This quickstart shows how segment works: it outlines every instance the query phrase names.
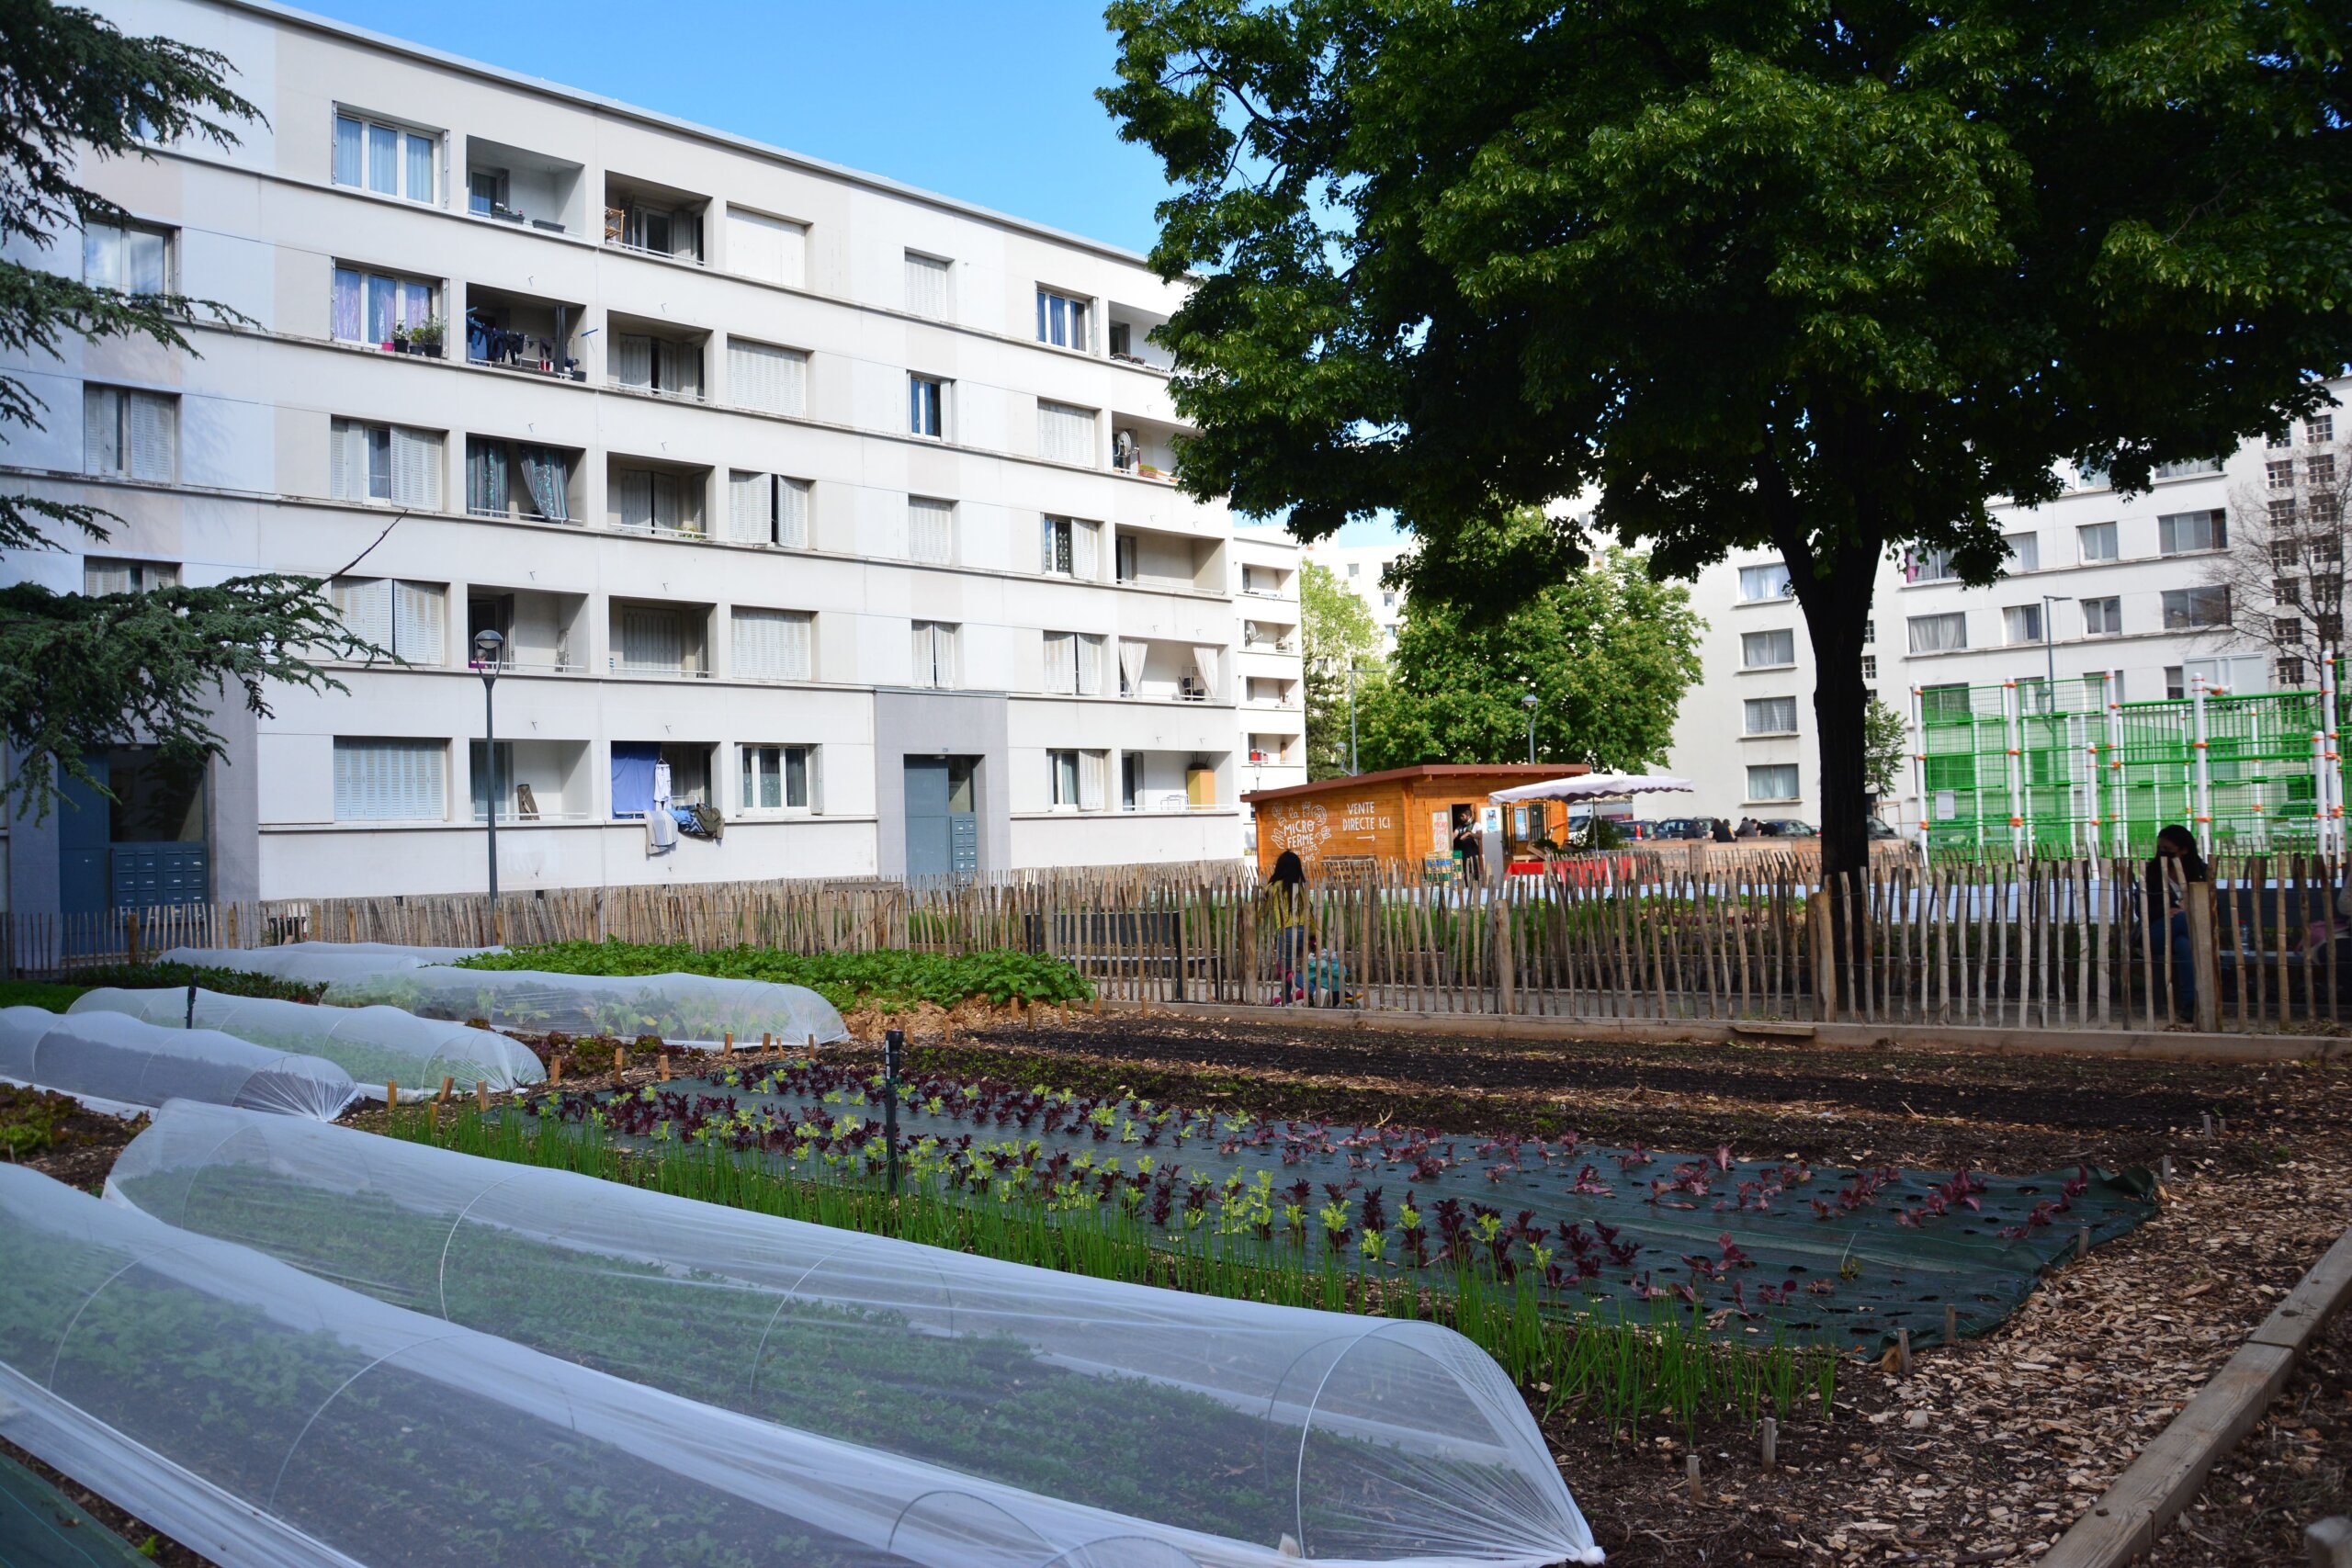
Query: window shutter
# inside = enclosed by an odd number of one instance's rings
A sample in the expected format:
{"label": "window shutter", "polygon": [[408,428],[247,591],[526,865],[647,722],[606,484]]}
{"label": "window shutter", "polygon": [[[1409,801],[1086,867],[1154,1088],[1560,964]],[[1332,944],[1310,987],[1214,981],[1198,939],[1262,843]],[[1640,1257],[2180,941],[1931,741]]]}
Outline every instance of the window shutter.
{"label": "window shutter", "polygon": [[798,548],[808,546],[809,484],[805,480],[778,477],[775,485],[775,542],[781,546]]}
{"label": "window shutter", "polygon": [[133,569],[128,562],[102,562],[85,559],[84,592],[90,597],[130,593],[134,590]]}
{"label": "window shutter", "polygon": [[336,820],[435,820],[446,818],[446,742],[397,739],[349,739],[337,738],[334,742],[334,814]]}
{"label": "window shutter", "polygon": [[952,559],[952,503],[944,501],[916,497],[909,501],[909,535],[910,558],[919,561],[944,563]]}
{"label": "window shutter", "polygon": [[353,427],[349,422],[340,419],[331,420],[330,457],[330,494],[339,500],[357,499],[354,494],[355,483],[364,483],[364,459],[356,477],[352,462]]}
{"label": "window shutter", "polygon": [[1075,694],[1075,671],[1074,635],[1067,632],[1049,631],[1043,634],[1044,647],[1044,689],[1051,694]]}
{"label": "window shutter", "polygon": [[813,615],[801,612],[783,612],[779,623],[779,671],[783,678],[806,681],[813,678],[812,637]]}
{"label": "window shutter", "polygon": [[911,623],[911,682],[919,687],[936,684],[932,676],[933,637],[930,624],[919,621]]}
{"label": "window shutter", "polygon": [[135,479],[167,482],[175,476],[177,398],[141,392],[130,394],[130,457],[129,470]]}
{"label": "window shutter", "polygon": [[784,612],[772,610],[738,608],[733,613],[735,675],[746,679],[780,679],[786,676],[784,650]]}
{"label": "window shutter", "polygon": [[1079,754],[1080,774],[1080,808],[1086,811],[1099,811],[1104,807],[1105,753],[1100,750],[1081,750]]}
{"label": "window shutter", "polygon": [[1096,581],[1099,577],[1099,549],[1100,524],[1083,521],[1071,523],[1073,547],[1073,575],[1082,581]]}
{"label": "window shutter", "polygon": [[392,648],[401,659],[415,664],[438,666],[443,660],[443,627],[447,590],[445,585],[401,581],[395,584],[392,598]]}
{"label": "window shutter", "polygon": [[942,624],[935,627],[938,672],[938,684],[944,687],[954,687],[957,682],[957,657],[958,627],[950,624]]}
{"label": "window shutter", "polygon": [[1039,455],[1048,460],[1091,466],[1094,459],[1094,411],[1041,400],[1038,406],[1039,432]]}
{"label": "window shutter", "polygon": [[620,333],[614,340],[614,379],[623,386],[638,388],[650,388],[653,378],[654,340],[646,335]]}
{"label": "window shutter", "polygon": [[110,388],[90,387],[85,389],[85,470],[95,474],[117,474],[123,470],[120,412],[121,392]]}
{"label": "window shutter", "polygon": [[773,537],[773,520],[770,514],[774,492],[769,475],[735,469],[729,475],[729,537],[740,543],[767,544]]}
{"label": "window shutter", "polygon": [[355,637],[381,649],[394,648],[390,580],[366,578],[336,578],[330,587],[330,602],[347,630]]}
{"label": "window shutter", "polygon": [[731,270],[740,274],[797,288],[802,286],[804,277],[805,225],[730,208],[727,213],[729,258]]}
{"label": "window shutter", "polygon": [[397,504],[435,511],[440,508],[442,439],[437,434],[394,426],[391,432],[392,467],[392,499]]}
{"label": "window shutter", "polygon": [[673,671],[685,668],[685,641],[683,622],[677,612],[661,605],[625,605],[622,614],[622,661],[625,669]]}
{"label": "window shutter", "polygon": [[905,256],[907,310],[916,314],[943,319],[948,315],[949,263],[909,252]]}
{"label": "window shutter", "polygon": [[811,814],[822,814],[825,808],[824,802],[822,762],[822,750],[820,747],[812,746],[806,749],[807,769],[808,807]]}
{"label": "window shutter", "polygon": [[783,414],[799,415],[805,409],[806,355],[797,351],[730,338],[729,368],[732,400],[738,406]]}
{"label": "window shutter", "polygon": [[1097,636],[1081,636],[1077,638],[1077,694],[1082,695],[1098,695],[1101,690],[1103,639]]}

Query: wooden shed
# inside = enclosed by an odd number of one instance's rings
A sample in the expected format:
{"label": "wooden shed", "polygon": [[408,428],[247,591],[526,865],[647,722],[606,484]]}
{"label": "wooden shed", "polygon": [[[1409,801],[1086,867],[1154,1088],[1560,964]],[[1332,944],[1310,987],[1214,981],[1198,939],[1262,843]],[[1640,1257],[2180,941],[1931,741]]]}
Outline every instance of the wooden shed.
{"label": "wooden shed", "polygon": [[[1492,791],[1588,773],[1585,764],[1427,764],[1246,793],[1240,798],[1254,809],[1259,868],[1268,872],[1283,850],[1295,850],[1309,871],[1325,862],[1422,864],[1430,858],[1450,853],[1453,810],[1460,806],[1483,813]],[[1500,822],[1507,859],[1565,818],[1561,802],[1503,808]]]}

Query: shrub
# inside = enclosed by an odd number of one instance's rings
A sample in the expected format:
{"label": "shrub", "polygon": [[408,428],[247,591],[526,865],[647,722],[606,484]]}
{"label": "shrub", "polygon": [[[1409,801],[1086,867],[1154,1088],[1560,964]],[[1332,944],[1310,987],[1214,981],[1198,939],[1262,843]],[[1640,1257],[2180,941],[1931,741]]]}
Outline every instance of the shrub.
{"label": "shrub", "polygon": [[635,976],[675,972],[807,986],[838,1008],[907,1009],[927,1001],[946,1008],[977,997],[997,1003],[1057,1004],[1088,1000],[1091,988],[1069,962],[1050,956],[1003,949],[953,954],[889,950],[865,953],[798,955],[748,945],[703,953],[684,943],[646,944],[608,940],[603,942],[575,942],[511,949],[459,961],[469,967],[605,976]]}

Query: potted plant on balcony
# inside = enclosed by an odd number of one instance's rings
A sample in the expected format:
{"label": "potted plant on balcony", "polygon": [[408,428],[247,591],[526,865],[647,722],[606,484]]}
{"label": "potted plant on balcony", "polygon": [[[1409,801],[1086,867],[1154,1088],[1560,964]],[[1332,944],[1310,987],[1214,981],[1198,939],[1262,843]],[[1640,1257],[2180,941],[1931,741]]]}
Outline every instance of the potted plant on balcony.
{"label": "potted plant on balcony", "polygon": [[395,324],[392,330],[391,341],[388,346],[395,353],[406,355],[411,352],[410,331],[405,324]]}
{"label": "potted plant on balcony", "polygon": [[408,332],[413,352],[419,353],[429,358],[438,359],[443,357],[445,331],[445,322],[439,317],[431,317]]}

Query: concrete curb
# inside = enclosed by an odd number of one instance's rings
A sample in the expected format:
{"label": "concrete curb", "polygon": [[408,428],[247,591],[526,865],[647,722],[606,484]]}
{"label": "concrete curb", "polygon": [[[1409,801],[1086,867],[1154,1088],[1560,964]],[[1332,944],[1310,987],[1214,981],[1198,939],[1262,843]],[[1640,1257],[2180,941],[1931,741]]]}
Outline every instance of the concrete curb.
{"label": "concrete curb", "polygon": [[2211,1470],[2254,1427],[2326,1323],[2352,1299],[2352,1231],[2347,1231],[2305,1276],[2299,1285],[2115,1482],[2101,1499],[2040,1560],[2040,1568],[2105,1568],[2128,1562],[2151,1550],[2165,1527],[2196,1499]]}
{"label": "concrete curb", "polygon": [[2186,1062],[2259,1064],[2284,1061],[2352,1059],[2352,1037],[1930,1025],[1796,1021],[1548,1018],[1485,1014],[1450,1014],[1283,1006],[1105,1002],[1105,1010],[1150,1013],[1188,1020],[1282,1024],[1302,1029],[1402,1031],[1530,1042],[1722,1044],[1785,1042],[1834,1051],[1948,1048],[1994,1055],[2115,1057]]}

